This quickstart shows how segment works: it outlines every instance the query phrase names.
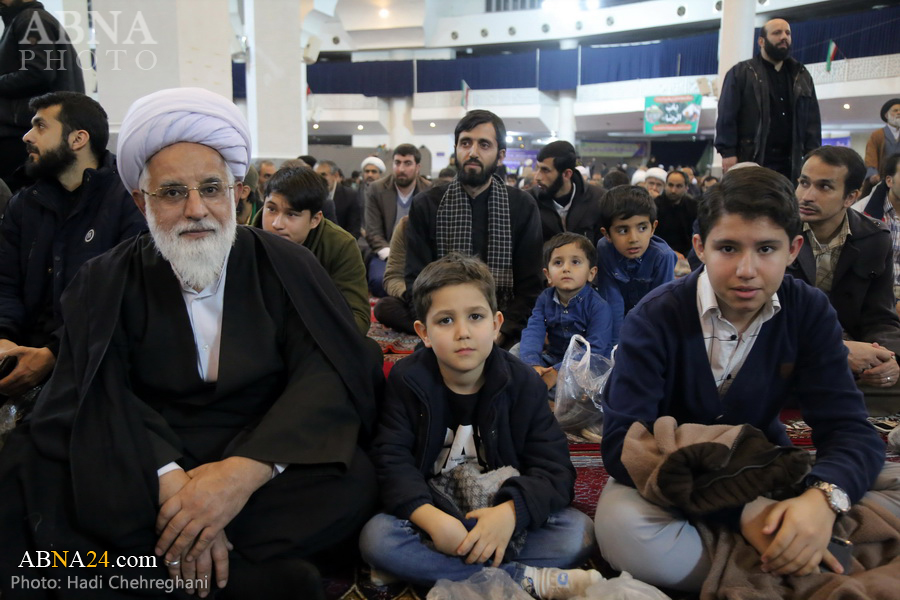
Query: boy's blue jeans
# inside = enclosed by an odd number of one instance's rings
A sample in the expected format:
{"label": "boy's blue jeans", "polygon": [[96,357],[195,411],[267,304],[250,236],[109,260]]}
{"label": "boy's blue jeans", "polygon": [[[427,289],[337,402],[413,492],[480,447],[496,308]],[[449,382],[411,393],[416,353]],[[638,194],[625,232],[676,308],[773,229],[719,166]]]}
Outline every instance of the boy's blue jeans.
{"label": "boy's blue jeans", "polygon": [[[419,529],[410,522],[381,512],[364,526],[360,536],[360,549],[363,559],[373,568],[418,585],[431,586],[439,579],[462,581],[493,563],[466,564],[465,558],[446,555],[426,545],[421,541]],[[524,547],[515,557],[506,556],[499,568],[507,572],[517,583],[523,579],[525,566],[572,568],[581,565],[590,555],[595,544],[592,519],[576,509],[569,507],[551,515],[541,528],[528,531]]]}

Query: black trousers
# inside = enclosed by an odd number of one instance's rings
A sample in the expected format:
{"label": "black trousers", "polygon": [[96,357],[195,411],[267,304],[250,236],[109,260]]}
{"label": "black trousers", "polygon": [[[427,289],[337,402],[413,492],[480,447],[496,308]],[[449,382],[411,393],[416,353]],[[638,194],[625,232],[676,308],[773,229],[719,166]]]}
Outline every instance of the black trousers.
{"label": "black trousers", "polygon": [[[39,551],[68,551],[69,558],[77,551],[84,562],[89,562],[89,552],[100,558],[105,551],[111,564],[118,557],[148,557],[153,555],[153,543],[117,549],[114,541],[98,540],[79,529],[67,464],[40,456],[22,427],[16,430],[0,455],[0,589],[4,600],[24,598],[109,599],[128,597],[173,598],[157,589],[113,589],[122,580],[168,580],[168,574],[160,558],[156,567],[56,568],[41,566]],[[237,569],[307,558],[358,536],[358,532],[376,510],[377,490],[374,468],[365,453],[358,449],[346,472],[327,465],[306,466],[292,465],[254,493],[239,515],[225,528],[237,554],[232,561],[232,579],[238,579]],[[102,579],[99,589],[80,589],[69,579],[88,580],[96,576]],[[148,540],[155,539],[155,510],[147,511]],[[57,581],[55,590],[35,584],[42,579]]]}

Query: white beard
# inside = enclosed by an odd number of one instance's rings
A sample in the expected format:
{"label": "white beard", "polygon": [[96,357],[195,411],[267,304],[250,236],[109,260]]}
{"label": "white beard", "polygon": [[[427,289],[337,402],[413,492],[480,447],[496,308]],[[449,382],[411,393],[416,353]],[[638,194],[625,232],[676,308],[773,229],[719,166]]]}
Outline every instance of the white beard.
{"label": "white beard", "polygon": [[[152,204],[148,202],[146,213],[148,227],[159,252],[170,264],[175,273],[184,284],[198,291],[205,289],[217,281],[224,267],[226,257],[236,238],[236,208],[234,202],[228,202],[231,208],[229,220],[223,225],[210,216],[200,221],[179,224],[171,229],[165,230],[160,227],[153,211]],[[184,238],[180,234],[187,231],[211,229],[215,231],[199,239]]]}
{"label": "white beard", "polygon": [[895,128],[900,128],[900,117],[894,117],[888,116],[887,118],[887,122],[892,126]]}

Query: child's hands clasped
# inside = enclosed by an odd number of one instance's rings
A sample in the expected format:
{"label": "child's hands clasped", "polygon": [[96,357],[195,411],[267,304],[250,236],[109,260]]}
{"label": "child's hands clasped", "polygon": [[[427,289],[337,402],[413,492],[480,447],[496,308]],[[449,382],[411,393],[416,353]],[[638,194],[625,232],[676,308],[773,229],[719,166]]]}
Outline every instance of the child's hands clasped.
{"label": "child's hands clasped", "polygon": [[477,519],[477,524],[468,534],[456,550],[456,554],[460,556],[468,555],[466,559],[467,564],[487,562],[493,555],[494,559],[492,566],[497,567],[501,564],[507,547],[515,529],[516,518],[513,499],[496,506],[475,510],[466,515],[467,519],[472,518]]}

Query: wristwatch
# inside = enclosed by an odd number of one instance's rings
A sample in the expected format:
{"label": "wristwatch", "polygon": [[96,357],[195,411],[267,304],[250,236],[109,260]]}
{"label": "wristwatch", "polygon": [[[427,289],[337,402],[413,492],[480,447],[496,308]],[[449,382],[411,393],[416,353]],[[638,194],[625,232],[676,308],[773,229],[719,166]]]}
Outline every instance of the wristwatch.
{"label": "wristwatch", "polygon": [[821,490],[825,495],[830,507],[839,517],[849,512],[851,505],[849,497],[843,489],[833,484],[819,480],[812,483],[809,487]]}

